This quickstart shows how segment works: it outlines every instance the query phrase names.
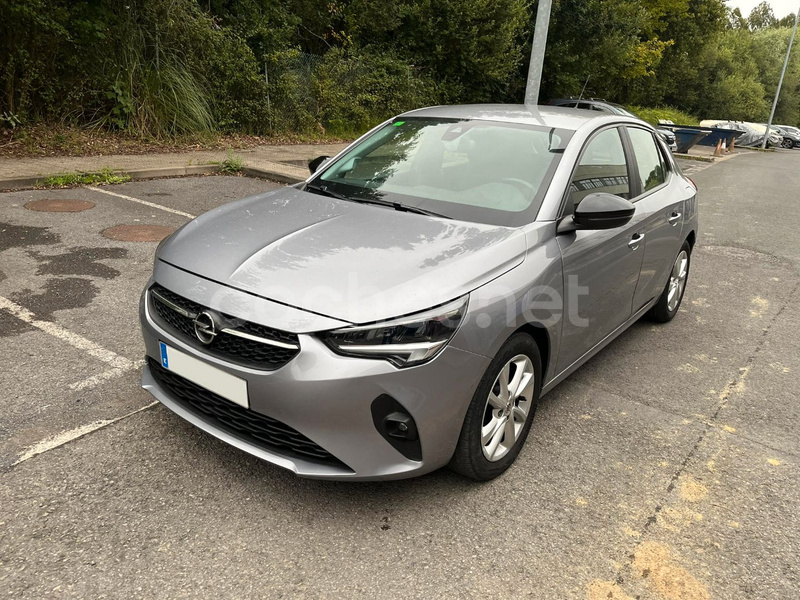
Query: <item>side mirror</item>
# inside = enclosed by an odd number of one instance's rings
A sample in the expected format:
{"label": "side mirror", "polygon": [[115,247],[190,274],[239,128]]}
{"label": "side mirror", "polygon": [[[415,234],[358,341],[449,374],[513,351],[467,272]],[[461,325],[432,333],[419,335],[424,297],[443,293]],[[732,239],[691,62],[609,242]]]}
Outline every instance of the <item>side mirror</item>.
{"label": "side mirror", "polygon": [[308,162],[308,166],[310,173],[313,174],[326,162],[332,157],[324,155],[316,158]]}
{"label": "side mirror", "polygon": [[635,213],[635,206],[627,200],[615,195],[606,193],[595,193],[586,196],[577,206],[571,219],[566,217],[559,226],[559,232],[564,232],[576,229],[595,230],[613,229],[628,224]]}

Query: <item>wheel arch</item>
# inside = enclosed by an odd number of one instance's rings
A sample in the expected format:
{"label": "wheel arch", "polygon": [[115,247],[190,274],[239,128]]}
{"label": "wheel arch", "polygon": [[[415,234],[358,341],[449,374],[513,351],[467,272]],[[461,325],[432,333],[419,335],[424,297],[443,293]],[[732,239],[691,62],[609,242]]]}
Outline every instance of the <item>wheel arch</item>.
{"label": "wheel arch", "polygon": [[551,349],[551,343],[550,336],[546,328],[540,324],[533,322],[528,322],[516,329],[509,337],[509,338],[518,333],[525,333],[531,336],[534,340],[538,347],[542,362],[542,383],[548,381],[550,355]]}
{"label": "wheel arch", "polygon": [[696,233],[694,230],[690,231],[685,240],[689,243],[690,247],[690,251],[691,249],[692,251],[696,241]]}

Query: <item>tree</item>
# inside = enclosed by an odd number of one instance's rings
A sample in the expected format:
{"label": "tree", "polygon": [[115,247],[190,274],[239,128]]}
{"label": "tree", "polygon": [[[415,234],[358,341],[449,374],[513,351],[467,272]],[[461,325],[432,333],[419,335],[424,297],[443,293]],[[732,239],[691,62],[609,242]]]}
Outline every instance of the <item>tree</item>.
{"label": "tree", "polygon": [[394,52],[436,82],[443,102],[472,102],[503,101],[523,56],[519,40],[526,24],[529,9],[527,0],[353,0],[342,8],[346,31],[355,46]]}
{"label": "tree", "polygon": [[795,20],[795,13],[791,13],[778,20],[775,27],[793,27]]}
{"label": "tree", "polygon": [[728,18],[729,27],[733,29],[748,29],[748,22],[746,18],[742,14],[740,9],[737,7],[729,11]]}
{"label": "tree", "polygon": [[751,31],[773,27],[777,24],[777,20],[769,3],[763,0],[760,4],[753,8],[748,18],[748,24]]}

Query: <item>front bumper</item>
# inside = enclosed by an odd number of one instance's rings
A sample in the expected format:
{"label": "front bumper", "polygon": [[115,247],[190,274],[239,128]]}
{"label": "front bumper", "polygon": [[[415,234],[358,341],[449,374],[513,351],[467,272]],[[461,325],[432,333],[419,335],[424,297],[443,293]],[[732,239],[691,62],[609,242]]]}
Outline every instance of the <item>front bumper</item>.
{"label": "front bumper", "polygon": [[[352,480],[405,478],[424,474],[448,464],[455,448],[466,411],[475,389],[490,361],[484,357],[449,346],[430,363],[405,369],[398,369],[386,361],[337,356],[312,333],[298,333],[301,350],[289,363],[274,371],[262,371],[237,365],[207,354],[173,334],[155,320],[143,298],[140,314],[147,356],[159,362],[161,342],[247,381],[250,409],[293,428],[341,462],[325,463],[307,459],[257,441],[219,423],[181,400],[159,383],[148,365],[144,369],[142,386],[173,412],[218,438],[246,452],[305,477]],[[399,402],[415,421],[421,445],[422,460],[409,460],[379,433],[370,408],[375,400],[387,395]],[[203,279],[203,285],[184,289],[208,289],[193,300],[215,309],[216,285]],[[241,318],[260,322],[258,316],[270,313],[259,309],[249,314],[236,314]],[[264,326],[277,327],[275,322],[261,322]],[[252,306],[253,296],[241,304]],[[224,293],[229,300],[232,292],[228,287]]]}

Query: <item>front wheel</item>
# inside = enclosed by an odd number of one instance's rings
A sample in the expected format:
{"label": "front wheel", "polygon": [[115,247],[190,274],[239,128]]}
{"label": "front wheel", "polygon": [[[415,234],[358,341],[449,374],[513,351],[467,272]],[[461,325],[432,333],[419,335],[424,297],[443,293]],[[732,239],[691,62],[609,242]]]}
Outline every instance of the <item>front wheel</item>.
{"label": "front wheel", "polygon": [[784,148],[789,149],[793,148],[794,144],[792,140],[788,138],[784,138],[782,144],[781,144]]}
{"label": "front wheel", "polygon": [[457,446],[450,465],[453,470],[467,477],[480,481],[488,481],[502,474],[511,466],[524,444],[533,420],[541,388],[541,359],[538,347],[532,337],[524,333],[519,333],[512,336],[501,349],[487,369],[475,393],[468,409]]}
{"label": "front wheel", "polygon": [[658,301],[648,313],[654,321],[665,323],[671,321],[677,313],[682,301],[689,273],[691,248],[688,242],[684,243],[674,262],[667,284]]}

